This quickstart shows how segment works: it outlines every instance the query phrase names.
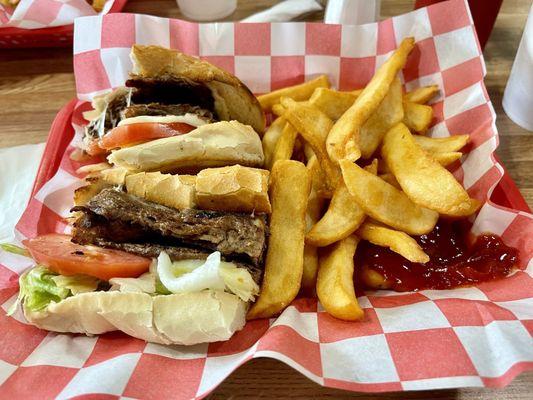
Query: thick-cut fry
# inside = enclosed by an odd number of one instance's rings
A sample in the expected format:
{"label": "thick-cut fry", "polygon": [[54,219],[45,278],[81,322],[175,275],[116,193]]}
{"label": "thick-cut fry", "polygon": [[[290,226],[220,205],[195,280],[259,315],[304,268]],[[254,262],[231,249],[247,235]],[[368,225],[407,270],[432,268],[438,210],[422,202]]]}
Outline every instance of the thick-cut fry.
{"label": "thick-cut fry", "polygon": [[280,89],[271,92],[257,97],[260,104],[264,111],[271,111],[273,105],[280,102],[280,97],[289,97],[296,101],[307,100],[312,94],[317,87],[325,87],[329,88],[330,84],[327,75],[320,75],[319,77],[301,84]]}
{"label": "thick-cut fry", "polygon": [[379,177],[396,188],[401,190],[401,187],[392,173],[388,172],[380,175],[379,176]]}
{"label": "thick-cut fry", "polygon": [[390,289],[392,286],[392,282],[387,281],[385,277],[381,274],[374,270],[370,269],[367,265],[363,265],[361,272],[361,279],[365,286],[370,288],[379,290],[380,289]]}
{"label": "thick-cut fry", "polygon": [[404,97],[406,101],[421,104],[425,104],[431,100],[435,96],[439,93],[439,89],[438,85],[430,85],[426,86],[417,88],[410,92],[406,93]]}
{"label": "thick-cut fry", "polygon": [[340,118],[345,111],[352,106],[358,96],[363,90],[357,90],[349,92],[338,91],[327,88],[316,88],[308,102],[318,108],[334,121]]}
{"label": "thick-cut fry", "polygon": [[378,177],[364,170],[355,164],[347,160],[341,160],[340,164],[344,181],[348,190],[367,214],[376,220],[392,227],[410,234],[417,235],[429,233],[434,227],[438,218],[438,213],[418,205],[413,202],[402,192]]}
{"label": "thick-cut fry", "polygon": [[363,125],[360,132],[360,144],[361,156],[364,158],[370,158],[380,144],[385,133],[393,126],[404,118],[402,99],[402,87],[399,79],[395,78],[392,83],[388,92],[384,99],[376,110]]}
{"label": "thick-cut fry", "polygon": [[316,156],[317,155],[313,155],[307,163],[307,167],[311,174],[312,186],[317,192],[320,198],[329,198],[333,195],[328,190],[326,184],[326,178]]}
{"label": "thick-cut fry", "polygon": [[312,105],[296,102],[291,99],[285,98],[281,98],[282,104],[287,110],[284,116],[295,128],[304,139],[312,148],[319,161],[320,165],[326,176],[328,188],[332,193],[340,177],[339,169],[332,163],[327,154],[325,147],[325,139],[333,123],[325,114]]}
{"label": "thick-cut fry", "polygon": [[349,236],[358,228],[365,218],[365,213],[348,191],[344,183],[341,179],[334,193],[327,211],[324,215],[313,227],[306,236],[306,242],[319,247],[326,246]]}
{"label": "thick-cut fry", "polygon": [[[304,262],[302,280],[302,290],[308,295],[314,296],[316,289],[316,282],[318,270],[318,255],[317,248],[309,243],[305,243],[304,252]],[[324,199],[319,196],[318,191],[321,186],[316,186],[316,180],[312,178],[311,189],[308,200],[306,214],[306,231],[307,233],[320,218],[322,211]],[[314,173],[313,166],[309,162],[307,166],[311,175]]]}
{"label": "thick-cut fry", "polygon": [[435,159],[438,163],[444,167],[445,167],[449,165],[457,160],[461,158],[462,154],[461,152],[449,152],[445,153],[433,153],[428,155]]}
{"label": "thick-cut fry", "polygon": [[279,117],[273,121],[264,134],[262,140],[262,144],[265,162],[264,163],[265,166],[271,166],[276,144],[279,138],[282,134],[284,128],[287,123],[284,117]]}
{"label": "thick-cut fry", "polygon": [[361,127],[371,115],[378,107],[385,97],[397,73],[405,64],[408,55],[414,47],[414,38],[407,38],[402,41],[399,47],[394,53],[379,69],[352,106],[339,118],[329,133],[327,140],[327,151],[332,161],[337,163],[342,159],[347,158],[352,161],[356,160],[360,157],[359,142],[359,131]]}
{"label": "thick-cut fry", "polygon": [[412,131],[422,134],[426,132],[433,118],[433,111],[432,107],[425,105],[415,103],[411,102],[403,102],[404,114],[403,123]]}
{"label": "thick-cut fry", "polygon": [[382,148],[382,155],[404,191],[410,199],[422,206],[448,216],[461,217],[470,215],[478,209],[480,204],[477,200],[471,199],[466,191],[450,172],[429,156],[417,145],[407,127],[400,123],[390,130],[385,136]]}
{"label": "thick-cut fry", "polygon": [[259,297],[248,313],[247,319],[268,318],[277,314],[287,307],[296,296],[300,288],[303,271],[304,238],[306,229],[305,216],[311,185],[311,180],[307,168],[300,162],[289,160],[283,160],[276,163],[272,169],[270,199],[272,203],[272,212],[270,226],[270,233],[265,266],[265,272]]}
{"label": "thick-cut fry", "polygon": [[285,109],[281,104],[277,103],[272,106],[272,113],[278,117],[280,117],[284,114],[285,110]]}
{"label": "thick-cut fry", "polygon": [[297,137],[297,132],[291,124],[287,123],[283,129],[282,133],[277,142],[270,163],[265,166],[270,170],[276,161],[283,160],[287,160],[291,159],[295,145],[295,141]]}
{"label": "thick-cut fry", "polygon": [[387,227],[376,224],[370,221],[365,221],[362,226],[358,229],[357,234],[360,238],[382,247],[388,247],[394,252],[398,253],[411,262],[421,263],[425,263],[429,261],[429,257],[415,240],[406,233],[391,229]]}
{"label": "thick-cut fry", "polygon": [[416,143],[424,150],[429,153],[440,153],[457,152],[467,144],[469,140],[469,135],[456,135],[442,138],[434,138],[422,136],[415,136],[413,137]]}
{"label": "thick-cut fry", "polygon": [[[339,179],[339,183],[333,195],[327,211],[322,217],[310,230],[306,236],[306,243],[312,244],[318,247],[323,247],[345,238],[352,234],[361,224],[364,220],[365,214],[354,198],[349,193],[343,181]],[[378,164],[378,160],[374,159],[371,163],[363,169],[373,174],[377,174]]]}
{"label": "thick-cut fry", "polygon": [[364,317],[364,312],[359,305],[355,293],[353,280],[354,266],[354,256],[359,240],[356,236],[352,235],[324,250],[324,253],[320,256],[318,277],[317,282],[317,292],[319,300],[326,311],[331,315],[339,319],[351,321],[360,319]]}

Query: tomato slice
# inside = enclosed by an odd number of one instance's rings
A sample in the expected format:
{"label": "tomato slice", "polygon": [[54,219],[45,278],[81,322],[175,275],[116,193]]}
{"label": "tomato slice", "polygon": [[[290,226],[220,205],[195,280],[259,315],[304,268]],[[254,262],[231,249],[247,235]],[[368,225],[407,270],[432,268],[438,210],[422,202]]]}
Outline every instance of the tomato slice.
{"label": "tomato slice", "polygon": [[107,153],[107,150],[101,147],[98,140],[92,140],[86,149],[87,154],[94,156],[102,155]]}
{"label": "tomato slice", "polygon": [[122,147],[133,144],[145,142],[151,140],[185,134],[197,128],[186,123],[163,123],[147,122],[145,123],[136,123],[119,126],[108,132],[99,142],[100,147],[108,150]]}
{"label": "tomato slice", "polygon": [[22,241],[36,262],[47,267],[54,272],[64,275],[86,274],[104,280],[108,280],[115,277],[137,277],[148,270],[151,262],[149,258],[142,257],[118,250],[108,249],[92,246],[86,246],[72,243],[69,235],[53,234],[49,234]]}

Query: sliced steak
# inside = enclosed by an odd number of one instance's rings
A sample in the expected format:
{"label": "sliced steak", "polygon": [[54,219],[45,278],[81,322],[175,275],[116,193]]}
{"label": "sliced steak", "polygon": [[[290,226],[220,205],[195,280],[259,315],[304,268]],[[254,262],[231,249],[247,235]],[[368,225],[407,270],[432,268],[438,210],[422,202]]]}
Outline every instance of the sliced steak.
{"label": "sliced steak", "polygon": [[207,110],[214,111],[214,99],[210,89],[204,85],[200,84],[184,79],[178,79],[174,77],[167,77],[163,76],[157,79],[134,77],[126,81],[126,86],[136,88],[133,93],[131,101],[135,104],[146,104],[155,102],[163,104],[186,104],[195,105]]}
{"label": "sliced steak", "polygon": [[[184,246],[177,242],[171,243],[163,238],[146,231],[142,227],[117,221],[111,222],[87,210],[81,212],[78,207],[79,216],[73,224],[72,241],[79,244],[92,245],[120,250],[146,257],[155,258],[164,250],[173,261],[192,259],[206,259],[211,252],[210,250]],[[224,261],[232,261],[239,267],[246,268],[252,275],[255,281],[259,284],[262,276],[262,269],[251,264],[228,256],[223,256]]]}
{"label": "sliced steak", "polygon": [[[110,101],[105,111],[104,134],[110,130],[116,127],[122,118],[121,114],[127,104],[128,93],[126,91],[125,93],[118,95]],[[97,118],[89,123],[86,127],[85,131],[85,135],[93,139],[100,139],[100,134],[99,129],[100,118]]]}
{"label": "sliced steak", "polygon": [[215,122],[213,114],[211,111],[187,104],[175,104],[171,105],[156,103],[151,103],[147,104],[135,104],[125,108],[122,112],[122,118],[130,118],[140,116],[159,116],[174,115],[178,116],[187,114],[188,113],[194,114],[205,120],[209,123]]}
{"label": "sliced steak", "polygon": [[105,188],[95,196],[83,207],[75,207],[73,211],[88,210],[108,220],[111,225],[117,221],[140,227],[146,232],[153,232],[162,237],[176,239],[183,243],[212,250],[219,250],[223,255],[246,256],[255,265],[261,265],[266,244],[267,228],[265,216],[190,209],[178,210],[147,201],[112,188]]}

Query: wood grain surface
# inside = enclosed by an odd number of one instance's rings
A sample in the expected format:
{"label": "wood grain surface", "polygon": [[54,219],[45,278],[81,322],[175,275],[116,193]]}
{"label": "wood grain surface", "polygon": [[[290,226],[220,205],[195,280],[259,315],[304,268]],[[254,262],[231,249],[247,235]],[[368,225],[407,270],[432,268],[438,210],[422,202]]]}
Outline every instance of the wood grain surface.
{"label": "wood grain surface", "polygon": [[[0,147],[5,147],[45,141],[52,121],[58,110],[75,95],[74,78],[72,72],[72,50],[68,49],[38,49],[0,50]],[[249,362],[235,372],[210,395],[209,399],[269,399],[280,398],[303,399],[469,399],[533,399],[533,373],[522,374],[503,390],[469,389],[391,393],[378,395],[346,392],[319,386],[283,363],[270,359],[257,359]],[[498,19],[484,53],[487,66],[486,86],[497,114],[497,125],[500,136],[500,146],[497,153],[529,204],[533,208],[533,145],[532,134],[512,122],[504,113],[501,104],[504,89],[532,0],[504,0]],[[126,12],[142,13],[175,18],[182,18],[174,0],[130,0],[125,8]],[[240,0],[236,12],[226,20],[238,20],[275,4],[276,0]],[[400,14],[412,10],[414,0],[382,0],[382,18]],[[302,17],[308,20],[321,20],[324,15],[320,12]]]}

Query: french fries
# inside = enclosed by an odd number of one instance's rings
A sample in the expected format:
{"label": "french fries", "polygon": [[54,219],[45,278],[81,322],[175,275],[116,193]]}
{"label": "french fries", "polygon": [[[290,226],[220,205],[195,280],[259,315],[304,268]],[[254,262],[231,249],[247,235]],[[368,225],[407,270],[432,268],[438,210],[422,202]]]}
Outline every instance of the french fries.
{"label": "french fries", "polygon": [[309,103],[315,106],[327,115],[331,119],[335,121],[341,117],[353,104],[362,91],[363,90],[358,90],[347,92],[338,91],[328,88],[316,88],[309,99]]}
{"label": "french fries", "polygon": [[403,103],[404,109],[404,117],[403,121],[406,126],[411,130],[418,133],[422,134],[426,132],[432,120],[433,116],[433,111],[432,107],[407,101]]}
{"label": "french fries", "polygon": [[381,274],[369,268],[364,264],[361,271],[361,280],[367,287],[379,290],[380,289],[388,289],[392,286],[391,282],[387,281],[385,277]]}
{"label": "french fries", "polygon": [[456,135],[443,138],[433,138],[422,136],[415,136],[413,137],[415,141],[422,149],[431,154],[434,153],[438,153],[457,152],[461,149],[468,143],[469,139],[469,135]]}
{"label": "french fries", "polygon": [[363,221],[365,217],[364,211],[350,194],[343,181],[340,181],[334,193],[327,211],[324,215],[312,228],[306,236],[306,242],[318,247],[326,246],[349,236],[356,230]]}
{"label": "french fries", "polygon": [[393,126],[404,118],[402,102],[402,87],[399,79],[395,77],[387,94],[377,109],[363,125],[360,132],[360,144],[361,156],[364,158],[370,158],[380,144],[385,133]]}
{"label": "french fries", "polygon": [[445,167],[449,165],[457,160],[461,158],[462,154],[461,152],[448,152],[444,153],[435,153],[429,154],[429,156],[436,160],[439,164]]}
{"label": "french fries", "polygon": [[430,157],[417,145],[407,127],[400,123],[390,130],[385,136],[382,148],[382,155],[384,159],[406,194],[413,201],[422,206],[447,216],[460,217],[471,215],[479,208],[479,202],[471,198],[462,186],[451,173]]}
{"label": "french fries", "polygon": [[331,161],[328,157],[325,147],[325,142],[326,136],[334,123],[328,117],[314,106],[307,104],[299,103],[287,98],[282,98],[282,104],[287,110],[284,116],[294,127],[312,148],[327,179],[327,187],[332,193],[340,177],[338,169]]}
{"label": "french fries", "polygon": [[265,165],[270,170],[272,166],[272,160],[276,146],[278,140],[282,134],[284,128],[287,123],[284,117],[280,117],[275,119],[265,132],[262,139],[262,144],[265,161]]}
{"label": "french fries", "polygon": [[282,160],[287,160],[291,159],[297,136],[297,132],[291,124],[287,123],[283,129],[281,134],[276,143],[272,157],[271,156],[270,164],[266,164],[270,170],[276,161]]}
{"label": "french fries", "polygon": [[328,313],[335,317],[343,320],[352,321],[360,319],[364,317],[364,312],[359,305],[356,298],[353,281],[354,263],[354,256],[359,240],[357,237],[352,235],[324,250],[320,257],[320,265],[318,273],[317,286],[317,294],[320,301],[323,306]]}
{"label": "french fries", "polygon": [[308,169],[300,162],[289,160],[283,160],[277,162],[273,167],[271,174],[270,191],[270,198],[272,205],[272,211],[270,223],[270,233],[266,258],[265,269],[260,295],[249,311],[247,319],[268,318],[273,316],[285,309],[296,296],[300,288],[303,271],[304,247],[304,240],[306,228],[305,216],[311,185],[311,181]]}
{"label": "french fries", "polygon": [[405,38],[398,48],[390,58],[382,65],[351,107],[339,118],[329,133],[326,143],[327,151],[332,161],[336,163],[345,158],[352,161],[356,161],[360,156],[359,141],[359,131],[362,125],[378,107],[385,97],[389,89],[399,70],[403,68],[409,54],[414,46],[414,38]]}
{"label": "french fries", "polygon": [[[248,313],[248,319],[271,317],[283,310],[294,298],[299,290],[307,296],[317,295],[325,310],[334,317],[349,321],[359,320],[364,314],[356,299],[353,277],[355,253],[360,239],[388,249],[415,263],[427,263],[431,258],[412,236],[427,234],[433,230],[440,216],[456,218],[470,215],[480,207],[479,201],[470,198],[467,192],[445,167],[462,158],[461,149],[468,143],[469,135],[457,135],[445,138],[424,137],[433,119],[433,108],[426,104],[439,93],[438,85],[428,85],[404,94],[398,74],[414,46],[414,38],[406,38],[362,90],[338,91],[331,88],[325,75],[303,84],[278,90],[259,97],[262,108],[278,116],[262,138],[266,167],[271,169],[271,196],[272,208],[271,227],[264,279],[260,296]],[[395,277],[363,264],[360,273],[361,283],[370,288],[389,289],[395,284]],[[301,163],[289,159],[307,161],[306,171]],[[323,207],[329,198],[328,208]]]}
{"label": "french fries", "polygon": [[426,254],[415,240],[404,232],[397,231],[369,221],[365,221],[362,226],[358,229],[357,234],[360,238],[368,241],[376,245],[389,248],[393,251],[401,255],[410,261],[418,263],[425,263],[429,261],[429,256]]}
{"label": "french fries", "polygon": [[380,222],[404,232],[415,235],[420,235],[428,233],[434,228],[438,218],[438,213],[429,209],[420,206],[411,201],[406,194],[402,192],[378,177],[364,170],[357,165],[347,160],[341,160],[340,164],[344,181],[349,192],[363,209],[367,215]]}
{"label": "french fries", "polygon": [[330,84],[327,75],[321,75],[314,79],[301,84],[283,88],[257,97],[260,104],[264,111],[268,112],[272,110],[272,106],[280,102],[280,97],[289,97],[296,101],[307,100],[312,94],[315,89],[319,87],[325,87],[329,88]]}
{"label": "french fries", "polygon": [[439,93],[438,85],[430,85],[428,86],[422,87],[415,89],[412,91],[407,93],[404,97],[406,101],[415,103],[420,104],[425,104],[428,102]]}

